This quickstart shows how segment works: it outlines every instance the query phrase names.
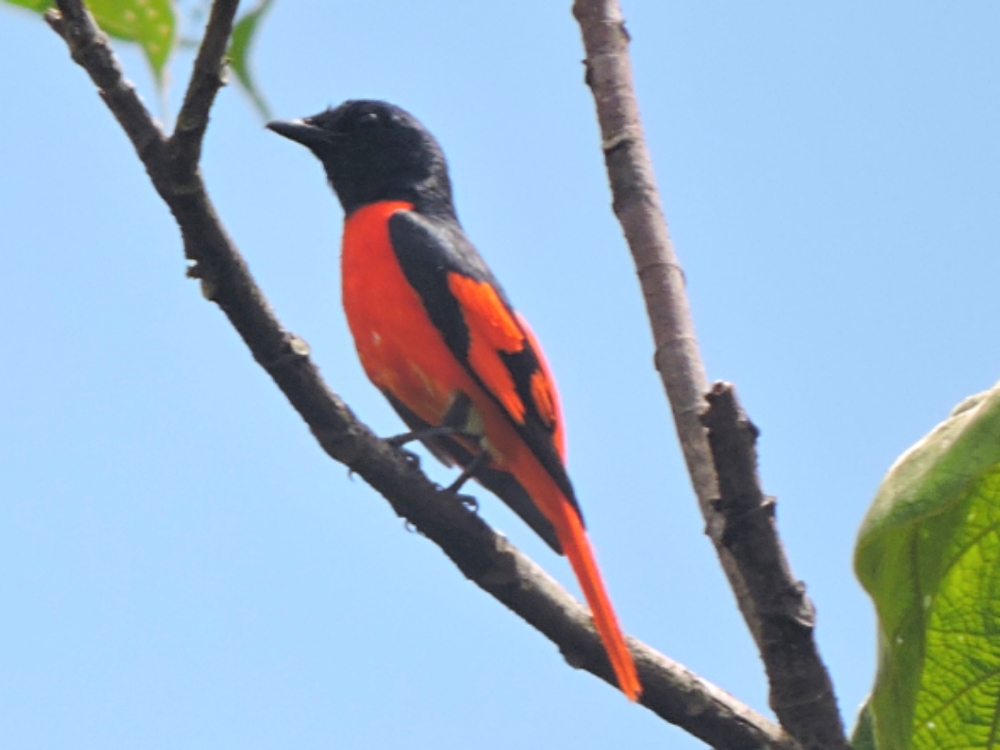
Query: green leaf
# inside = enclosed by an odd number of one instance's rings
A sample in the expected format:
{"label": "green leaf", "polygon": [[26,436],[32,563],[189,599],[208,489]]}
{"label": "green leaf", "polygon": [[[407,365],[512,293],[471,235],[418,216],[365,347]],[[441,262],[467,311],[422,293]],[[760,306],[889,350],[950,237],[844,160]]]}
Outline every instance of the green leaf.
{"label": "green leaf", "polygon": [[873,721],[869,697],[862,706],[857,717],[855,726],[850,739],[850,744],[851,750],[876,750]]}
{"label": "green leaf", "polygon": [[[86,4],[101,29],[111,36],[126,41],[138,43],[143,49],[153,71],[158,85],[162,87],[164,80],[164,67],[175,45],[176,15],[171,0],[87,0]],[[42,13],[54,6],[53,0],[2,0],[5,2]]]}
{"label": "green leaf", "polygon": [[1000,747],[1000,385],[960,403],[950,417],[900,458],[888,472],[861,527],[855,557],[856,573],[875,603],[879,621],[879,666],[870,706],[878,750],[960,747],[964,750]]}
{"label": "green leaf", "polygon": [[3,0],[3,2],[13,5],[25,8],[41,13],[54,6],[53,0]]}
{"label": "green leaf", "polygon": [[99,26],[111,36],[140,44],[154,72],[158,85],[163,86],[165,65],[175,45],[176,25],[176,15],[171,0],[88,0],[87,4]]}
{"label": "green leaf", "polygon": [[249,96],[262,118],[271,120],[271,111],[253,77],[249,64],[249,54],[259,23],[271,5],[272,0],[261,0],[257,6],[242,16],[234,26],[228,52],[231,67],[236,76],[237,81]]}

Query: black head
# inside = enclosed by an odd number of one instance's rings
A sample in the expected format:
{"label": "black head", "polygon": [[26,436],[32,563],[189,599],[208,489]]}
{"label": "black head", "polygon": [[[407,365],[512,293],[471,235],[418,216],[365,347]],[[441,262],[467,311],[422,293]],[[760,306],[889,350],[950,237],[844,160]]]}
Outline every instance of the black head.
{"label": "black head", "polygon": [[347,214],[366,204],[383,200],[405,200],[414,204],[418,211],[432,215],[454,216],[450,184],[445,157],[436,140],[412,115],[389,103],[371,100],[352,100],[313,116],[298,120],[270,122],[267,127],[283,136],[307,146],[322,162],[329,179]]}

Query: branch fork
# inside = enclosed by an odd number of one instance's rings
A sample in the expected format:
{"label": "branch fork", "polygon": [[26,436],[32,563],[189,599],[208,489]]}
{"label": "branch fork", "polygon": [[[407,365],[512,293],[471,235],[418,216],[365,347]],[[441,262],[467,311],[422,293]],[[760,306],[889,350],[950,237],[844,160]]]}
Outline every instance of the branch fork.
{"label": "branch fork", "polygon": [[[644,689],[641,705],[715,747],[739,749],[847,748],[833,728],[821,745],[802,725],[815,713],[839,718],[831,691],[808,692],[816,680],[785,680],[780,669],[772,674],[772,648],[798,677],[801,662],[770,637],[772,631],[796,636],[796,648],[813,649],[811,606],[800,583],[791,579],[774,528],[771,500],[728,494],[727,466],[715,443],[732,439],[725,392],[709,407],[707,432],[701,422],[708,387],[683,289],[683,275],[669,239],[632,91],[624,23],[614,0],[577,0],[573,10],[580,22],[587,51],[587,82],[595,94],[615,208],[634,254],[653,329],[656,365],[666,386],[691,476],[708,528],[749,625],[761,648],[772,684],[772,703],[785,728],[781,728],[713,685],[633,637],[627,637]],[[206,296],[220,307],[250,350],[299,413],[325,452],[360,476],[387,499],[394,511],[439,547],[467,577],[555,643],[569,663],[615,685],[613,674],[588,612],[536,564],[477,515],[432,482],[397,449],[373,434],[323,381],[305,343],[281,325],[219,219],[197,169],[212,104],[225,79],[225,54],[239,0],[215,0],[173,135],[168,138],[126,80],[108,42],[80,0],[57,0],[58,9],[46,12],[46,21],[64,39],[74,60],[89,73],[103,99],[128,136],[153,183],[180,226],[190,275],[200,279]],[[758,592],[758,564],[782,568],[790,577],[762,599]],[[762,553],[744,541],[752,529],[770,529],[773,539]],[[732,504],[757,508],[748,512],[730,513]],[[827,673],[815,652],[809,665]],[[791,704],[802,704],[803,689],[808,698],[805,713]],[[743,459],[756,475],[755,455]]]}

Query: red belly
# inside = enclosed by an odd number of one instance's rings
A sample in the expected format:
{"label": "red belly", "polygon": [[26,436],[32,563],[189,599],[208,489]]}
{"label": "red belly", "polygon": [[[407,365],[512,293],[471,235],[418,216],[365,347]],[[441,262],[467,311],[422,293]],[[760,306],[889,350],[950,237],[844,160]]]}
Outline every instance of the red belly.
{"label": "red belly", "polygon": [[376,386],[389,391],[429,424],[439,424],[456,391],[478,390],[469,376],[457,361],[430,320],[418,295],[407,282],[391,246],[388,227],[389,217],[398,211],[411,209],[410,203],[386,201],[363,207],[350,216],[345,225],[342,254],[342,273],[343,303],[361,362],[368,376]]}

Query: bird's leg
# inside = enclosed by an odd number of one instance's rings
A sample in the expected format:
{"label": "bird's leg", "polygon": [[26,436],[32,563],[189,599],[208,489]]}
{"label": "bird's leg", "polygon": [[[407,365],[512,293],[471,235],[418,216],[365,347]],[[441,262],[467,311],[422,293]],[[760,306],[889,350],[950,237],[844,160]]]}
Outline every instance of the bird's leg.
{"label": "bird's leg", "polygon": [[436,437],[449,436],[460,434],[460,430],[454,427],[447,425],[441,425],[439,426],[429,426],[397,435],[386,439],[389,444],[398,448],[410,442],[417,440],[424,440]]}
{"label": "bird's leg", "polygon": [[457,494],[459,489],[489,460],[489,453],[486,449],[480,451],[464,469],[452,484],[447,487],[447,491]]}
{"label": "bird's leg", "polygon": [[[387,439],[388,443],[398,448],[415,440],[427,441],[435,438],[460,436],[478,444],[482,437],[481,430],[477,435],[478,416],[473,412],[471,399],[464,392],[458,391],[453,398],[439,425],[428,425]],[[489,452],[483,448],[472,459],[456,479],[444,490],[455,495],[467,507],[473,511],[478,510],[478,503],[473,497],[459,494],[461,488],[489,459]],[[417,455],[403,449],[409,460],[419,462]]]}
{"label": "bird's leg", "polygon": [[472,404],[468,396],[459,391],[452,401],[438,426],[430,425],[386,439],[387,442],[395,447],[400,447],[415,440],[425,440],[440,437],[468,434],[464,431],[468,423]]}

